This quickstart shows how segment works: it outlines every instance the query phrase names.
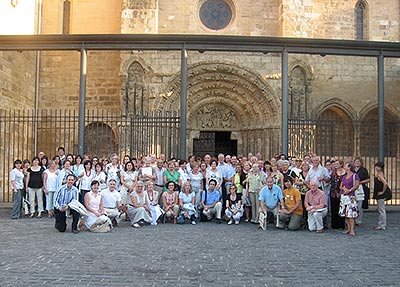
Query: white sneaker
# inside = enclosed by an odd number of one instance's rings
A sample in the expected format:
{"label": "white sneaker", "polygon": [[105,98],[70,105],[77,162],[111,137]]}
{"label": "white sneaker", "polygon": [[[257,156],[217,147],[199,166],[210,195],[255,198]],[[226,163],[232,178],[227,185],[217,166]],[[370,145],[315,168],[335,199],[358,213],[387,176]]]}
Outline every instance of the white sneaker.
{"label": "white sneaker", "polygon": [[140,224],[136,223],[132,224],[132,227],[136,228],[140,228],[141,227]]}
{"label": "white sneaker", "polygon": [[152,222],[151,224],[152,226],[156,226],[157,224],[157,222]]}
{"label": "white sneaker", "polygon": [[231,220],[228,222],[228,226],[229,225],[233,224],[233,221]]}
{"label": "white sneaker", "polygon": [[196,221],[192,221],[191,223],[192,225],[196,225],[197,224]]}
{"label": "white sneaker", "polygon": [[235,220],[235,225],[238,225],[239,224],[239,220]]}

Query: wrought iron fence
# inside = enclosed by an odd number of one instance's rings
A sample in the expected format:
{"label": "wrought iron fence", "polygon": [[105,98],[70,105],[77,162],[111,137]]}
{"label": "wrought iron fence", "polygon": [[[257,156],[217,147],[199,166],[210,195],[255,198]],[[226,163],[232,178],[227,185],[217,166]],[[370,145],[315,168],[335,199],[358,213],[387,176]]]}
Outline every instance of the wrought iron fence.
{"label": "wrought iron fence", "polygon": [[[322,163],[329,159],[342,159],[346,161],[349,157],[353,158],[357,156],[361,157],[364,163],[364,167],[368,170],[371,178],[370,184],[371,190],[371,199],[373,190],[374,165],[378,160],[378,150],[377,146],[378,136],[378,131],[377,122],[356,122],[331,119],[326,118],[320,119],[289,119],[289,145],[288,149],[290,155],[300,156],[315,153],[321,157]],[[400,171],[399,158],[399,148],[398,123],[394,122],[385,122],[385,174],[388,180],[388,183],[393,192],[393,199],[386,203],[390,205],[400,205],[400,197],[399,193],[400,183],[400,179],[398,175]],[[377,202],[371,200],[372,205]]]}
{"label": "wrought iron fence", "polygon": [[[98,110],[86,111],[85,124],[85,152],[92,157],[109,157],[112,152],[119,154],[121,158],[126,154],[135,157],[154,153],[159,155],[163,153],[170,157],[178,154],[180,118],[177,111],[165,112],[155,111],[138,115],[127,115]],[[79,116],[76,110],[42,110],[38,112],[13,110],[9,111],[0,110],[0,133],[1,137],[0,154],[0,161],[1,165],[0,172],[0,202],[12,202],[12,197],[9,186],[9,173],[13,166],[13,161],[18,158],[22,160],[27,159],[31,160],[36,152],[43,151],[49,158],[55,156],[58,147],[63,146],[67,153],[77,154],[78,148],[78,132]]]}

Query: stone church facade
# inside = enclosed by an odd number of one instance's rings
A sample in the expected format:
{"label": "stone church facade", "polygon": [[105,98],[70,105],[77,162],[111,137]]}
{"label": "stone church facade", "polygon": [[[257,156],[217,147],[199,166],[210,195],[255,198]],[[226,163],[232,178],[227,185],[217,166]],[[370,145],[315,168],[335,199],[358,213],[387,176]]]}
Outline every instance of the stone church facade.
{"label": "stone church facade", "polygon": [[[44,0],[40,16],[37,10],[31,11],[41,23],[40,34],[181,34],[262,36],[384,41],[399,41],[400,5],[398,1],[314,0],[186,0],[92,0]],[[187,151],[201,153],[208,149],[201,144],[206,137],[223,137],[219,144],[233,153],[261,152],[267,156],[280,151],[281,103],[281,54],[209,52],[188,51]],[[362,126],[377,120],[377,58],[289,54],[289,118],[294,119],[316,119],[324,117],[353,126],[346,136],[354,138],[354,145],[358,146],[362,137],[374,139],[377,134],[363,130]],[[133,113],[180,110],[180,53],[171,51],[88,51],[87,91],[86,106],[90,109],[105,109],[112,112]],[[77,109],[79,100],[79,52],[45,51],[40,53],[39,87],[35,102],[35,52],[0,52],[2,108],[33,109],[36,103],[38,109]],[[387,121],[397,125],[400,106],[399,82],[400,60],[387,58],[385,62],[385,105]],[[347,151],[354,156],[360,153],[360,147],[355,147]],[[234,144],[234,150],[227,149]],[[24,5],[21,0],[17,5]]]}

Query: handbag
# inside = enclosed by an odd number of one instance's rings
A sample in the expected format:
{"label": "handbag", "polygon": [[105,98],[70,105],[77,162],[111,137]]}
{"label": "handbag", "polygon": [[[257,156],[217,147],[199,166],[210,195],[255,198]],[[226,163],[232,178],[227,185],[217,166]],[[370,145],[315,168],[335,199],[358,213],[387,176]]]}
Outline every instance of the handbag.
{"label": "handbag", "polygon": [[[358,188],[355,191],[355,196],[357,201],[361,201],[365,199],[365,196],[362,184],[359,184]],[[355,173],[353,176],[353,185],[355,181]]]}
{"label": "handbag", "polygon": [[361,201],[365,199],[364,189],[363,188],[361,184],[360,184],[358,188],[355,191],[356,200],[359,201]]}

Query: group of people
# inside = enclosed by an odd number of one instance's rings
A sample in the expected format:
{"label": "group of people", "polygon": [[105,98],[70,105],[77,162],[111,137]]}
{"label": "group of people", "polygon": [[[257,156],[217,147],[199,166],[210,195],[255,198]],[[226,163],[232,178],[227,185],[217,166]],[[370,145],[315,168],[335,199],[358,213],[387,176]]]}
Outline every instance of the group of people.
{"label": "group of people", "polygon": [[[120,163],[118,154],[113,153],[110,158],[103,158],[66,154],[64,148],[60,147],[57,155],[50,160],[42,151],[30,161],[15,160],[10,176],[14,199],[12,214],[13,219],[20,218],[23,210],[26,216],[40,218],[45,211],[48,217],[55,217],[56,227],[61,233],[66,230],[67,217],[72,216],[72,232],[77,233],[84,227],[92,231],[101,230],[105,226],[113,228],[123,221],[129,221],[133,227],[139,228],[145,225],[156,225],[160,222],[182,223],[189,222],[194,225],[200,220],[209,221],[215,218],[215,223],[220,224],[224,218],[230,224],[238,224],[242,221],[255,223],[261,229],[266,229],[269,224],[291,230],[297,230],[303,227],[321,234],[328,225],[327,215],[330,214],[330,227],[343,229],[343,233],[355,236],[355,225],[362,225],[363,209],[368,208],[370,177],[360,158],[326,161],[324,167],[316,154],[301,157],[278,155],[265,161],[259,153],[240,157],[221,154],[214,158],[207,154],[202,158],[191,155],[187,161],[173,158],[167,161],[165,155],[149,155],[138,159],[125,155]],[[388,185],[383,172],[385,166],[379,161],[375,165],[374,188],[374,199],[378,201],[379,220],[375,230],[386,230],[385,200],[387,197]]]}

